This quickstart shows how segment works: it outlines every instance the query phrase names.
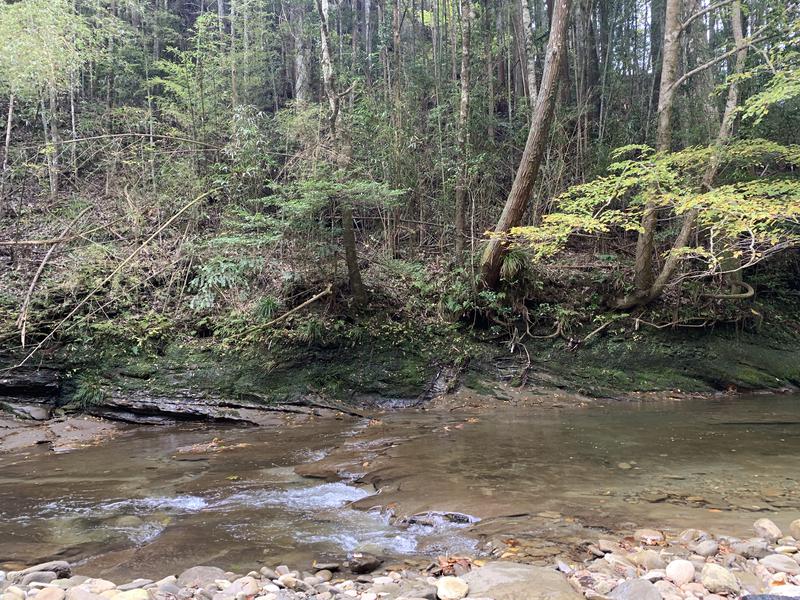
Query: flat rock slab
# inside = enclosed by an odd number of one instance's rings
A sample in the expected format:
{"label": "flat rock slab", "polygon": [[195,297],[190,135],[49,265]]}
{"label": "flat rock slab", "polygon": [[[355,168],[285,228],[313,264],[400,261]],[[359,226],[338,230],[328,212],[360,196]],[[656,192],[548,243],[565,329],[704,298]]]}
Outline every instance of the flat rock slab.
{"label": "flat rock slab", "polygon": [[468,598],[492,598],[496,600],[583,600],[581,596],[571,587],[563,575],[552,569],[508,562],[490,562],[483,567],[474,570],[461,577],[469,586]]}

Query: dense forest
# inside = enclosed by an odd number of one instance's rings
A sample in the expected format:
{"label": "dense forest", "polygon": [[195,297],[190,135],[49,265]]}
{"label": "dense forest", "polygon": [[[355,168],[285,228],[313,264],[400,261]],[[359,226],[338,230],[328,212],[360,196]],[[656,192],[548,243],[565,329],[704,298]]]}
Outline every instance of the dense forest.
{"label": "dense forest", "polygon": [[613,331],[707,329],[725,324],[741,330],[778,322],[797,334],[800,224],[800,13],[795,4],[766,0],[6,0],[0,6],[0,107],[3,115],[0,186],[0,336],[12,364],[31,361],[39,351],[68,344],[127,353],[159,352],[176,340],[209,340],[221,348],[270,347],[272,343],[350,347],[377,337],[394,340],[435,334],[441,348],[463,333],[518,346],[534,339],[575,347]]}

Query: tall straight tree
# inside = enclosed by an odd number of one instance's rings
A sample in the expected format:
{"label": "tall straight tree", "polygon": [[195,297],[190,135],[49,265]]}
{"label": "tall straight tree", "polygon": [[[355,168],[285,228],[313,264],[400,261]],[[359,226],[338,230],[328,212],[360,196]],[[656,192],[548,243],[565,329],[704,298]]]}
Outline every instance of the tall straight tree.
{"label": "tall straight tree", "polygon": [[481,260],[481,272],[482,284],[489,288],[495,288],[499,282],[502,263],[507,246],[501,236],[520,224],[527,208],[543,157],[555,106],[562,65],[566,49],[566,36],[571,4],[571,0],[555,0],[541,83],[525,147],[513,184],[498,222],[494,230],[495,234],[489,241]]}
{"label": "tall straight tree", "polygon": [[455,245],[456,261],[461,262],[463,258],[466,233],[466,215],[468,164],[468,130],[470,91],[470,48],[472,16],[473,10],[471,0],[460,0],[462,39],[460,85],[460,101],[458,123],[458,144],[459,164],[455,195],[455,222],[456,236]]}
{"label": "tall straight tree", "polygon": [[[664,38],[662,48],[661,76],[660,80],[657,119],[656,149],[661,152],[667,152],[671,149],[672,137],[672,112],[680,51],[681,15],[682,0],[666,0],[666,11],[664,25]],[[655,233],[657,222],[657,204],[653,198],[647,200],[642,218],[641,227],[637,240],[634,270],[634,295],[643,296],[647,295],[654,281],[653,262]],[[620,308],[624,308],[628,301],[619,302]]]}

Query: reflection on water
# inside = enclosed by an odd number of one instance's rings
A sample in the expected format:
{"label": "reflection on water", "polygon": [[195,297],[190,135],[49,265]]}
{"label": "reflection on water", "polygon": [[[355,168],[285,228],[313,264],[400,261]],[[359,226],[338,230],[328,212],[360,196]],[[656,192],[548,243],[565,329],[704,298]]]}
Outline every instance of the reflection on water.
{"label": "reflection on water", "polygon": [[[103,446],[55,455],[40,447],[30,452],[0,455],[0,566],[58,557],[82,562],[81,572],[111,577],[160,576],[194,564],[210,563],[246,571],[261,562],[305,564],[312,558],[339,558],[354,549],[401,555],[477,552],[477,536],[510,519],[524,530],[538,514],[560,513],[600,527],[617,527],[628,521],[659,527],[704,526],[743,535],[760,512],[781,523],[795,518],[800,502],[796,463],[800,447],[800,400],[797,396],[764,397],[596,407],[577,410],[471,410],[468,414],[403,412],[386,415],[377,427],[336,420],[254,430],[198,428],[134,429]],[[332,461],[351,473],[364,472],[375,487],[351,479],[333,483],[299,477],[294,466],[317,461]],[[181,454],[177,449],[207,442],[216,436],[238,446],[222,452]],[[420,518],[393,524],[386,511],[366,509],[392,504],[401,515],[432,513]],[[459,522],[437,515],[450,510],[482,518],[481,523]]]}

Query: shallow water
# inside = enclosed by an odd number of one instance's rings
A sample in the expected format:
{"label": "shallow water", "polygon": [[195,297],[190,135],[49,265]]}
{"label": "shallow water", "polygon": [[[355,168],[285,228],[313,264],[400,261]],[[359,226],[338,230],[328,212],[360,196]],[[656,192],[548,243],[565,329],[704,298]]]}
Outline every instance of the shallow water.
{"label": "shallow water", "polygon": [[[692,525],[745,536],[754,519],[767,515],[784,527],[800,514],[800,396],[753,396],[706,400],[596,406],[582,409],[501,409],[427,413],[406,410],[384,415],[381,423],[327,420],[259,429],[190,427],[130,429],[103,445],[55,455],[44,448],[0,455],[0,564],[15,565],[58,556],[81,564],[80,572],[120,580],[130,576],[161,576],[195,564],[213,564],[244,571],[264,563],[305,565],[313,558],[339,558],[360,547],[397,557],[480,552],[482,536],[517,531],[550,536],[586,534],[577,525],[623,530],[636,525],[678,529]],[[364,509],[389,504],[400,516],[429,511],[453,511],[474,516],[477,523],[455,523],[438,517],[411,524],[395,524],[385,512]],[[297,476],[296,465],[335,465],[346,480],[331,482]],[[180,452],[188,445],[206,443],[217,436],[228,449],[214,452]]]}

